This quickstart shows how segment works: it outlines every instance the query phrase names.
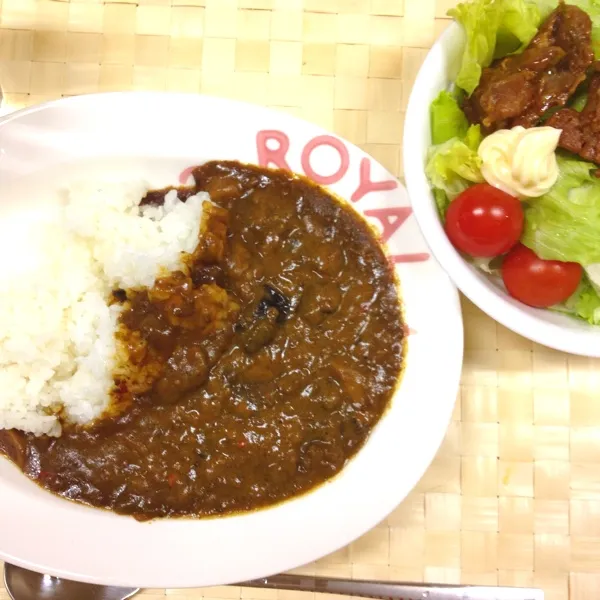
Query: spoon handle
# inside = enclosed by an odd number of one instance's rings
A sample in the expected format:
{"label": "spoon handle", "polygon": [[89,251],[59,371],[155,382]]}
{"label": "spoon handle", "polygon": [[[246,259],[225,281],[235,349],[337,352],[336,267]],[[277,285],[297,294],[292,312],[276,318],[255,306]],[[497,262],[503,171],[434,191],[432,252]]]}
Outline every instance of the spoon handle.
{"label": "spoon handle", "polygon": [[537,589],[498,587],[469,586],[438,584],[428,584],[342,579],[297,575],[282,574],[242,583],[243,587],[257,587],[339,594],[386,600],[544,600],[544,592]]}

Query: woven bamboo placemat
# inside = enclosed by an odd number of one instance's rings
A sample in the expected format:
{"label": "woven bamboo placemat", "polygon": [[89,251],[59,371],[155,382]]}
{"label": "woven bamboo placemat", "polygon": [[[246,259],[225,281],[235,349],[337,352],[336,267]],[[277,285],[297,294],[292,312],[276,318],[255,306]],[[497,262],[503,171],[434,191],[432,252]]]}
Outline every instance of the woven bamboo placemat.
{"label": "woven bamboo placemat", "polygon": [[[402,125],[411,84],[430,45],[448,23],[445,14],[453,0],[43,0],[0,0],[0,80],[10,109],[66,95],[125,89],[167,90],[211,93],[268,105],[308,119],[351,140],[401,177]],[[299,571],[318,575],[543,587],[548,600],[598,600],[600,591],[600,361],[569,356],[537,346],[502,328],[465,300],[466,353],[460,397],[443,446],[418,487],[388,519],[354,544]],[[148,590],[141,598],[277,600],[322,600],[292,593],[226,587],[200,590]],[[6,592],[0,588],[0,600],[7,600]]]}

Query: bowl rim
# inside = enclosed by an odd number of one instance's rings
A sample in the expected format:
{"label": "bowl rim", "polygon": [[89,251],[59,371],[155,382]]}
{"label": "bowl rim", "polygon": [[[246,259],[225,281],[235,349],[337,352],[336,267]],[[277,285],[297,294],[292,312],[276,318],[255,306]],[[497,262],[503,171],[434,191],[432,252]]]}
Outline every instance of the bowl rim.
{"label": "bowl rim", "polygon": [[425,154],[429,145],[422,144],[424,126],[427,131],[427,139],[430,139],[429,122],[429,106],[433,92],[438,93],[444,86],[439,84],[442,77],[436,78],[436,73],[447,58],[449,50],[456,47],[464,37],[463,30],[454,20],[434,43],[417,74],[409,99],[406,115],[403,142],[404,149],[418,147],[415,152],[403,152],[403,164],[406,184],[415,216],[428,245],[439,263],[464,295],[489,316],[512,331],[543,346],[576,355],[591,357],[600,357],[600,327],[576,322],[579,327],[570,328],[544,320],[541,316],[545,309],[532,309],[509,297],[505,292],[485,284],[483,279],[476,276],[474,268],[466,262],[447,238],[438,214],[429,183],[425,175]]}

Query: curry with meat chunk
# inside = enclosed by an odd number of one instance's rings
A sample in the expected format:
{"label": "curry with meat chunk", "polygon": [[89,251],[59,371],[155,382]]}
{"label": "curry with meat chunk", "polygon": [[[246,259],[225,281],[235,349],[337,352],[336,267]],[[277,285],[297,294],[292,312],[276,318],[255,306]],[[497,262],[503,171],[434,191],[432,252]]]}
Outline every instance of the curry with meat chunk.
{"label": "curry with meat chunk", "polygon": [[[88,427],[65,426],[60,438],[39,437],[14,431],[0,432],[0,450],[42,487],[65,498],[144,519],[168,516],[203,516],[224,514],[263,507],[310,490],[335,475],[363,444],[388,405],[398,381],[403,361],[404,331],[394,271],[367,222],[319,186],[290,173],[231,162],[210,162],[194,169],[195,186],[178,190],[181,199],[205,190],[213,202],[205,204],[198,248],[186,258],[187,270],[164,274],[151,289],[114,290],[114,301],[123,304],[117,336],[120,352],[126,352],[128,369],[116,372],[111,412]],[[143,203],[160,203],[166,191],[149,192]]]}

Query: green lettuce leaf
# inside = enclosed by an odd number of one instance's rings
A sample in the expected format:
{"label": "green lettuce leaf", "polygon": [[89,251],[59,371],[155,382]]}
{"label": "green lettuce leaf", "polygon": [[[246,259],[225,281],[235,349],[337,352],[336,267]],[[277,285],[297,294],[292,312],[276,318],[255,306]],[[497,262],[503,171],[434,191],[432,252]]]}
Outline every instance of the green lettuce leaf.
{"label": "green lettuce leaf", "polygon": [[586,265],[585,268],[586,274],[591,284],[595,288],[596,292],[600,294],[600,263],[596,263],[594,264]]}
{"label": "green lettuce leaf", "polygon": [[461,139],[466,135],[469,125],[466,117],[459,105],[457,100],[454,95],[446,91],[442,91],[432,103],[430,107],[432,144],[436,145],[441,144],[453,138],[457,138]]}
{"label": "green lettuce leaf", "polygon": [[584,276],[578,288],[572,296],[561,305],[555,307],[555,310],[568,313],[581,318],[594,325],[600,325],[600,297],[597,292],[586,277]]}
{"label": "green lettuce leaf", "polygon": [[569,102],[569,107],[579,112],[581,112],[586,105],[588,96],[587,92],[583,91],[583,92],[575,94]]}
{"label": "green lettuce leaf", "polygon": [[525,228],[521,241],[543,259],[558,260],[578,263],[584,266],[600,262],[600,180],[593,175],[595,165],[562,154],[557,157],[559,168],[559,177],[557,182],[548,193],[536,199],[531,199],[525,213]]}
{"label": "green lettuce leaf", "polygon": [[437,188],[433,188],[433,194],[436,205],[438,209],[438,212],[443,219],[450,203],[450,200],[447,194],[444,190]]}
{"label": "green lettuce leaf", "polygon": [[478,85],[483,68],[489,65],[493,59],[523,50],[535,35],[541,20],[538,6],[528,0],[475,0],[459,4],[447,13],[463,26],[466,36],[466,43],[462,58],[459,72],[455,84],[470,95]]}
{"label": "green lettuce leaf", "polygon": [[425,172],[433,188],[434,198],[443,219],[448,205],[454,198],[472,184],[484,181],[480,171],[481,161],[477,153],[478,148],[482,138],[479,126],[470,126],[462,139],[458,137],[454,137],[442,143],[431,147],[428,154]]}

